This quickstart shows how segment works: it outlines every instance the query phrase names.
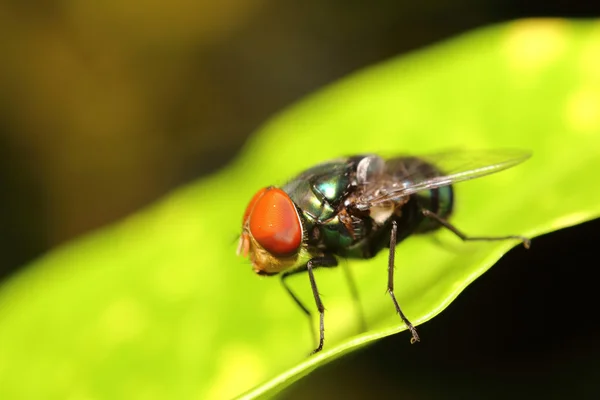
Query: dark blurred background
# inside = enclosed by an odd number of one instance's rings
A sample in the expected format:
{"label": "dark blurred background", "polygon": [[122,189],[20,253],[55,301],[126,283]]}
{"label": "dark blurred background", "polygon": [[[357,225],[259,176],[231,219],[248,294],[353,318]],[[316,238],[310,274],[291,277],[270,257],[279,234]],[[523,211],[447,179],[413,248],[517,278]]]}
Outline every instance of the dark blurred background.
{"label": "dark blurred background", "polygon": [[[600,2],[587,1],[444,0],[359,2],[346,0],[318,1],[231,0],[218,2],[186,0],[160,1],[106,0],[102,1],[0,0],[0,279],[5,279],[29,261],[58,244],[134,212],[179,185],[214,171],[236,156],[248,136],[267,118],[310,92],[357,69],[487,24],[531,16],[594,17],[600,14]],[[444,397],[455,388],[486,388],[492,380],[499,386],[505,376],[505,392],[498,390],[498,397],[523,395],[523,388],[545,390],[546,396],[593,393],[600,377],[598,357],[599,339],[593,312],[587,324],[580,324],[582,316],[568,315],[593,299],[592,279],[582,279],[574,268],[586,264],[592,272],[594,267],[584,261],[593,248],[589,238],[598,237],[599,224],[595,222],[537,239],[529,252],[517,249],[472,286],[448,310],[421,329],[426,341],[416,346],[406,346],[407,338],[399,335],[335,363],[295,386],[288,396],[345,394],[350,395],[402,388],[402,398]]]}

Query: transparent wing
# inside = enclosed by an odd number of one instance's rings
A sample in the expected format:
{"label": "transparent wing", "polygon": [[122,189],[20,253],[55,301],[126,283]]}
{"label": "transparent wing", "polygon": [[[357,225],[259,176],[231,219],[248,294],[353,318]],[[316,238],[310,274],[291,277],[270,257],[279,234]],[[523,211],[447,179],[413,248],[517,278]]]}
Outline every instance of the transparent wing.
{"label": "transparent wing", "polygon": [[368,177],[361,183],[362,187],[356,206],[361,209],[366,209],[378,204],[387,202],[422,191],[433,189],[476,178],[495,173],[512,167],[526,160],[531,156],[530,152],[513,149],[496,149],[498,150],[456,151],[451,151],[420,156],[401,156],[385,160],[385,168]]}

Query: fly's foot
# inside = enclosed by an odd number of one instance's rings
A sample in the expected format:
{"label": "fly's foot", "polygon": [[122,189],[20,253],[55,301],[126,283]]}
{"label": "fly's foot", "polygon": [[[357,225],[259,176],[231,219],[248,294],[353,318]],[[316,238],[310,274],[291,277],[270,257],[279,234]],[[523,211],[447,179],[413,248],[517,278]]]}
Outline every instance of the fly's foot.
{"label": "fly's foot", "polygon": [[317,348],[310,352],[309,355],[310,356],[314,355],[318,353],[322,350],[323,346],[321,343]]}
{"label": "fly's foot", "polygon": [[420,342],[420,338],[418,334],[416,329],[411,325],[409,325],[408,328],[411,333],[412,337],[411,336],[410,343],[412,344],[416,344],[414,343]]}

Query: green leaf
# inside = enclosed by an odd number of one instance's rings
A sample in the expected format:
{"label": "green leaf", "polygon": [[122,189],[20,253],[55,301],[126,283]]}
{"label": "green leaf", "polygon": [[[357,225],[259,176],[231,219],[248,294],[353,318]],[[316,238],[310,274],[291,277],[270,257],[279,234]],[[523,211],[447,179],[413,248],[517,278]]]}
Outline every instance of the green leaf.
{"label": "green leaf", "polygon": [[[454,224],[468,234],[536,236],[600,216],[600,194],[596,184],[600,163],[600,27],[599,21],[527,20],[485,29],[360,72],[310,97],[271,121],[256,135],[233,165],[210,177],[178,190],[154,205],[114,225],[51,252],[5,284],[0,291],[0,398],[211,399],[273,395],[319,366],[382,337],[404,330],[386,292],[386,252],[369,261],[345,261],[356,278],[369,330],[359,335],[356,311],[341,269],[317,271],[317,280],[327,309],[325,350],[316,356],[306,357],[314,344],[305,318],[282,289],[277,278],[256,277],[247,261],[235,257],[236,239],[245,206],[258,187],[282,183],[305,167],[339,155],[370,152],[419,153],[448,149],[514,147],[533,150],[533,157],[522,165],[488,177],[458,184]],[[433,235],[410,238],[397,247],[396,292],[403,310],[413,322],[423,323],[443,310],[466,286],[493,265],[516,242],[462,243],[446,231]],[[292,286],[307,304],[313,304],[306,275],[291,279]]]}

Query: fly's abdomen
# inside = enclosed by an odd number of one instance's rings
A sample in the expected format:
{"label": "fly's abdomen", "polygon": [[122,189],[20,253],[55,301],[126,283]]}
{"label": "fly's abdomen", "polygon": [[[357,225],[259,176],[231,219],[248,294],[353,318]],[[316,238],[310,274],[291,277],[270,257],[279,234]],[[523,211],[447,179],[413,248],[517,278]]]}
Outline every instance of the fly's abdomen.
{"label": "fly's abdomen", "polygon": [[[454,195],[452,187],[451,185],[429,190],[416,194],[420,206],[436,214],[443,219],[449,219],[453,209]],[[425,217],[418,226],[416,230],[417,233],[422,233],[434,230],[440,227],[438,222]]]}
{"label": "fly's abdomen", "polygon": [[[391,176],[403,182],[403,186],[409,186],[416,182],[428,180],[445,174],[434,165],[424,160],[417,157],[398,157],[400,158],[391,159],[386,162],[386,169]],[[453,209],[454,197],[452,186],[448,185],[433,189],[425,190],[412,195],[416,198],[418,206],[426,209],[436,214],[443,219],[447,219],[451,214]],[[428,232],[439,228],[439,223],[430,219],[424,218],[418,224],[414,232],[419,233]]]}

